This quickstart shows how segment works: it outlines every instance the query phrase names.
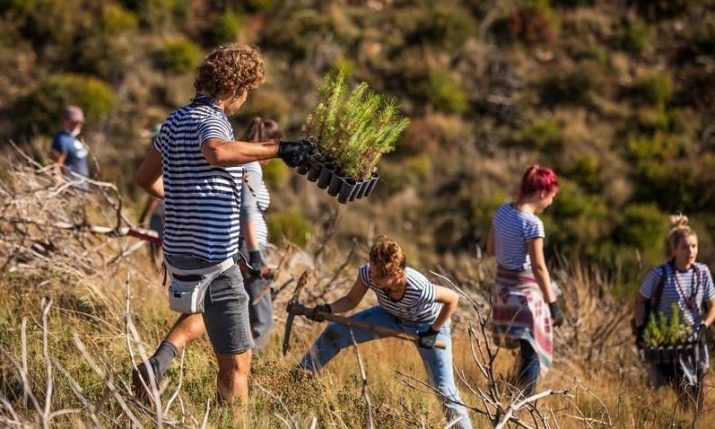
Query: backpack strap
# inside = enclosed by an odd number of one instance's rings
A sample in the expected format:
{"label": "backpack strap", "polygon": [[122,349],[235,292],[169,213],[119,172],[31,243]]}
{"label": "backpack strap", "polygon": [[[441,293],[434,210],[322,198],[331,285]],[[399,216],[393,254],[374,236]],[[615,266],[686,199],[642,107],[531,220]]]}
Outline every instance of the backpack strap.
{"label": "backpack strap", "polygon": [[646,315],[652,311],[657,311],[658,306],[660,302],[665,284],[667,280],[667,264],[663,264],[661,267],[661,275],[658,283],[649,301],[649,308],[646,309]]}

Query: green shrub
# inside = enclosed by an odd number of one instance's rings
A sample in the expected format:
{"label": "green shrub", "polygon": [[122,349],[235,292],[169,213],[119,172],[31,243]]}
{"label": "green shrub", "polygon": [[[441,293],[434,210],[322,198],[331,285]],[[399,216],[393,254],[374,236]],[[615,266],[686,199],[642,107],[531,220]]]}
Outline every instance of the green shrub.
{"label": "green shrub", "polygon": [[651,27],[645,22],[639,19],[632,19],[622,31],[620,42],[622,48],[627,51],[634,54],[639,54],[649,47],[652,33]]}
{"label": "green shrub", "polygon": [[114,93],[108,84],[96,78],[89,76],[70,74],[57,74],[43,80],[27,94],[19,99],[16,111],[23,112],[22,116],[18,118],[18,126],[21,133],[50,133],[58,127],[64,107],[69,104],[81,106],[89,123],[105,119],[114,108],[116,101]]}
{"label": "green shrub", "polygon": [[178,74],[188,73],[192,71],[197,67],[201,60],[203,55],[201,49],[195,44],[186,38],[180,37],[176,37],[166,41],[162,47],[157,51],[157,64],[163,70]]}
{"label": "green shrub", "polygon": [[556,121],[549,117],[535,118],[531,123],[530,123],[516,132],[513,138],[515,144],[539,150],[552,150],[561,144],[562,138],[562,133],[560,127]]}
{"label": "green shrub", "polygon": [[218,45],[231,43],[235,41],[243,28],[244,24],[244,17],[233,11],[227,11],[219,16],[212,28],[214,43]]}
{"label": "green shrub", "polygon": [[592,104],[593,93],[600,92],[603,88],[603,83],[595,70],[582,68],[567,73],[550,75],[543,80],[540,85],[540,100],[546,105],[552,107],[556,105],[562,104],[583,105],[588,106]]}
{"label": "green shrub", "polygon": [[599,159],[597,156],[587,155],[578,158],[565,167],[562,171],[564,177],[567,177],[576,182],[584,189],[590,192],[599,192],[602,188],[603,184],[599,176],[599,174],[601,167]]}
{"label": "green shrub", "polygon": [[117,35],[118,33],[134,31],[138,28],[138,17],[133,13],[127,10],[118,4],[111,3],[105,5],[102,11],[102,30],[111,35]]}
{"label": "green shrub", "polygon": [[127,6],[130,9],[138,11],[142,26],[150,28],[154,30],[163,31],[175,30],[183,27],[191,16],[191,2],[184,0],[131,0]]}
{"label": "green shrub", "polygon": [[429,73],[429,81],[426,93],[426,97],[429,103],[438,110],[449,113],[464,113],[468,107],[468,100],[464,91],[452,78],[449,73],[440,71],[433,71]]}
{"label": "green shrub", "polygon": [[653,311],[649,314],[644,331],[644,342],[647,347],[655,347],[682,344],[690,340],[693,333],[693,327],[681,312],[678,304],[674,303],[670,307],[671,315],[669,319],[663,311],[657,312]]}
{"label": "green shrub", "polygon": [[267,186],[272,189],[277,190],[283,187],[290,175],[290,170],[282,160],[272,159],[263,166],[263,179]]}
{"label": "green shrub", "polygon": [[270,238],[278,245],[282,244],[283,240],[287,240],[303,248],[307,244],[308,236],[311,230],[311,226],[309,222],[297,208],[290,208],[286,210],[278,212],[272,212],[267,216],[268,220],[268,226]]}
{"label": "green shrub", "polygon": [[514,41],[518,40],[529,45],[551,43],[556,40],[559,29],[558,15],[553,10],[548,0],[527,0],[525,5],[511,12],[507,16],[497,20],[494,26],[495,31],[500,40],[505,41]]}
{"label": "green shrub", "polygon": [[662,256],[663,252],[663,239],[667,233],[667,218],[664,213],[660,211],[656,204],[650,203],[648,204],[630,204],[625,207],[620,214],[617,226],[614,232],[614,239],[617,244],[633,247],[641,251],[648,257],[651,262],[659,260]]}
{"label": "green shrub", "polygon": [[655,72],[641,78],[637,83],[635,89],[636,93],[646,102],[652,106],[658,108],[663,108],[669,103],[672,98],[674,91],[674,85],[671,76],[666,72]]}
{"label": "green shrub", "polygon": [[459,49],[470,36],[477,33],[477,25],[469,10],[464,8],[460,3],[452,0],[438,2],[428,1],[422,3],[418,13],[412,16],[417,19],[410,24],[410,28],[405,35],[405,40],[408,45],[423,44],[432,45],[449,50]]}

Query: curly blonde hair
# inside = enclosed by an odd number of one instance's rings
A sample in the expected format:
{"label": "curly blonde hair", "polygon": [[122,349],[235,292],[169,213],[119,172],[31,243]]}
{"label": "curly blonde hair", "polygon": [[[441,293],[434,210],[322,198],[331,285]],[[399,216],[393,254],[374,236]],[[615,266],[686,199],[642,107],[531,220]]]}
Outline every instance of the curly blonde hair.
{"label": "curly blonde hair", "polygon": [[670,219],[671,229],[667,236],[666,243],[666,256],[669,260],[674,257],[674,251],[680,243],[683,240],[694,235],[697,239],[697,234],[690,226],[688,216],[681,214],[671,216]]}
{"label": "curly blonde hair", "polygon": [[376,269],[379,274],[384,275],[402,274],[406,266],[406,258],[405,254],[399,245],[389,237],[383,235],[376,238],[375,242],[370,250],[369,256],[370,264]]}
{"label": "curly blonde hair", "polygon": [[221,98],[238,95],[245,91],[257,88],[265,79],[265,65],[262,56],[254,49],[248,46],[234,44],[232,45],[219,47],[205,57],[197,69],[194,85],[197,92]]}

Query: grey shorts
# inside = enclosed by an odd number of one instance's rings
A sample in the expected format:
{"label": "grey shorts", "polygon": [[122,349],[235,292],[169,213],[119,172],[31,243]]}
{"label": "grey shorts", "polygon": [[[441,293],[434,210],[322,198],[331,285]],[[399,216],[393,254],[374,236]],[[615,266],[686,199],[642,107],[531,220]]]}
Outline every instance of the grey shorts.
{"label": "grey shorts", "polygon": [[[248,309],[249,299],[243,283],[243,279],[238,264],[233,266],[217,276],[209,286],[205,297],[203,319],[209,338],[215,353],[231,355],[241,354],[254,347],[251,332]],[[213,264],[200,258],[189,256],[165,255],[169,263],[177,268],[186,270],[204,268]]]}

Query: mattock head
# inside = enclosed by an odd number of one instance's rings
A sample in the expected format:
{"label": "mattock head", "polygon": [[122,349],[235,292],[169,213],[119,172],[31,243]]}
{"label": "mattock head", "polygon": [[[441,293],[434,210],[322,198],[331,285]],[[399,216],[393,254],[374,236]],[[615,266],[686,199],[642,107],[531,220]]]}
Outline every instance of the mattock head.
{"label": "mattock head", "polygon": [[308,271],[304,271],[299,278],[295,289],[287,305],[288,316],[286,321],[282,351],[283,355],[285,356],[290,346],[290,335],[291,335],[293,320],[296,314],[292,311],[292,306],[299,303],[298,298],[301,291],[307,283],[308,277]]}

